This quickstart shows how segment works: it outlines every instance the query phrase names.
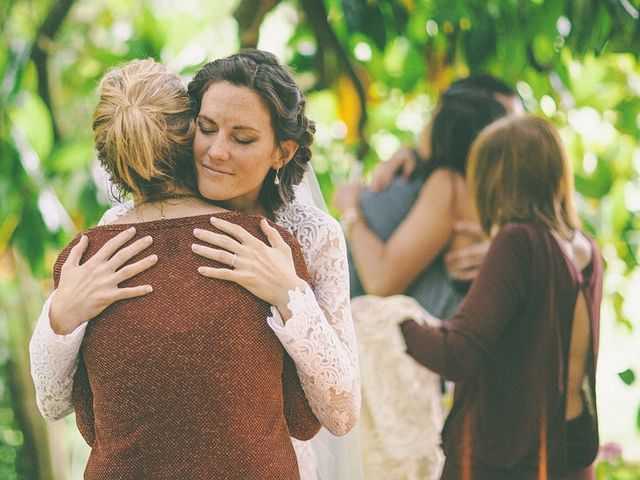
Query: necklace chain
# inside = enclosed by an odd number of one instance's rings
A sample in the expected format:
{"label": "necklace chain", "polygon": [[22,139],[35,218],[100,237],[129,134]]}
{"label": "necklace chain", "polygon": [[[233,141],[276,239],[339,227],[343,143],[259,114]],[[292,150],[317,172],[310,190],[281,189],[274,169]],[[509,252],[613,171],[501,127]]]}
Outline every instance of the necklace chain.
{"label": "necklace chain", "polygon": [[[172,199],[187,198],[195,198],[195,195],[191,194],[175,194],[168,197]],[[163,199],[164,200],[160,200],[160,219],[166,219],[166,217],[164,209],[165,200]]]}

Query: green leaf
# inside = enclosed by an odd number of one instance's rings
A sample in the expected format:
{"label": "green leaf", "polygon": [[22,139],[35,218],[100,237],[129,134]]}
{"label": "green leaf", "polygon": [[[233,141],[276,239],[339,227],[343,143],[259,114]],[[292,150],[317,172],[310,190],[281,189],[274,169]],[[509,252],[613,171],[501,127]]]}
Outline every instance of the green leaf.
{"label": "green leaf", "polygon": [[48,275],[44,263],[45,246],[51,237],[44,223],[35,198],[30,198],[29,202],[25,203],[20,222],[17,226],[13,234],[12,242],[19,248],[29,262],[32,272],[42,276]]}
{"label": "green leaf", "polygon": [[633,323],[625,316],[623,307],[624,303],[624,298],[619,292],[615,292],[612,296],[612,298],[615,314],[616,321],[620,324],[626,327],[629,332],[632,332],[634,329]]}
{"label": "green leaf", "polygon": [[631,385],[635,382],[636,376],[635,378],[635,374],[632,369],[628,369],[626,370],[618,373],[618,375],[623,382],[627,385]]}
{"label": "green leaf", "polygon": [[93,158],[93,147],[90,141],[78,141],[67,143],[57,146],[47,161],[47,167],[54,173],[63,173],[73,171],[88,166]]}
{"label": "green leaf", "polygon": [[626,206],[625,195],[625,183],[621,177],[615,183],[610,193],[612,202],[612,222],[615,232],[622,232],[630,220],[631,214]]}
{"label": "green leaf", "polygon": [[586,175],[578,173],[575,176],[575,187],[577,191],[586,196],[594,198],[601,198],[609,193],[614,179],[614,175],[608,163],[599,158],[594,171],[590,175]]}
{"label": "green leaf", "polygon": [[16,127],[25,134],[30,145],[38,155],[42,159],[47,157],[51,151],[53,144],[53,131],[51,115],[47,107],[40,97],[36,94],[28,91],[22,91],[10,113],[10,118]]}

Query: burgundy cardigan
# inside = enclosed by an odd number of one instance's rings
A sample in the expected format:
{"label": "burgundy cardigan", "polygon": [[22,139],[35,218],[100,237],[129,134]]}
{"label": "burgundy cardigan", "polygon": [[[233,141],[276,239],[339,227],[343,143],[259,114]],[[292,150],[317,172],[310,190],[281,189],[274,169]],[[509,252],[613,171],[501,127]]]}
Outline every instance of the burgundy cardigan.
{"label": "burgundy cardigan", "polygon": [[[261,478],[299,479],[299,472],[290,436],[308,440],[319,430],[320,424],[309,408],[293,364],[266,321],[270,313],[269,305],[235,283],[205,278],[196,271],[200,265],[222,266],[194,254],[191,249],[194,228],[211,229],[209,215],[136,223],[136,239],[152,234],[153,244],[129,263],[153,253],[158,255],[159,263],[120,286],[151,284],[155,290],[146,296],[117,302],[89,322],[81,347],[79,364],[74,383],[73,398],[79,429],[92,448],[85,474],[86,479],[238,479]],[[94,228],[85,232],[90,241],[85,261],[108,240],[132,224],[113,224]],[[215,215],[240,225],[266,243],[266,238],[259,226],[260,218],[226,211]],[[276,226],[291,248],[297,272],[306,281],[310,280],[299,245],[292,235]],[[53,270],[57,285],[61,266],[78,237],[60,255]]]}
{"label": "burgundy cardigan", "polygon": [[591,320],[592,343],[586,369],[588,384],[584,391],[586,407],[591,423],[585,443],[593,460],[598,450],[595,380],[602,283],[601,259],[595,243],[591,240],[593,254],[591,264],[580,273],[567,258],[548,229],[540,224],[514,223],[503,227],[494,239],[479,274],[454,318],[439,329],[419,325],[411,319],[401,325],[409,354],[424,366],[456,382],[453,406],[442,433],[448,478],[498,478],[479,474],[467,477],[468,473],[486,469],[504,473],[506,478],[538,478],[538,469],[546,470],[552,479],[566,472],[565,410],[569,347],[574,309],[579,289],[584,292]]}

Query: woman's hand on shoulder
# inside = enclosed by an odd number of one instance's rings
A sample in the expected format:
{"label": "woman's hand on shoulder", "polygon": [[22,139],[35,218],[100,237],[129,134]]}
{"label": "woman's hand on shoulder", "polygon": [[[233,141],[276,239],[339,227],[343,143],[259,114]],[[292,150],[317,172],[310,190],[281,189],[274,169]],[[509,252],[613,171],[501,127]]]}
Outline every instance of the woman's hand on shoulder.
{"label": "woman's hand on shoulder", "polygon": [[467,281],[475,279],[478,273],[490,246],[490,241],[484,234],[479,224],[475,222],[467,221],[457,221],[454,225],[454,232],[459,235],[464,235],[468,237],[472,243],[466,246],[449,251],[444,257],[447,270],[450,277],[459,281]]}
{"label": "woman's hand on shoulder", "polygon": [[385,190],[391,183],[395,177],[399,174],[406,180],[408,180],[416,167],[416,158],[415,149],[405,146],[399,149],[390,159],[377,165],[373,173],[371,181],[369,185],[369,189],[374,192]]}
{"label": "woman's hand on shoulder", "polygon": [[211,278],[235,282],[259,298],[276,307],[285,321],[292,315],[287,306],[289,302],[289,291],[306,289],[307,283],[299,278],[296,272],[291,249],[276,229],[263,219],[260,225],[270,245],[264,243],[240,226],[214,216],[211,220],[212,225],[222,233],[199,229],[194,230],[194,236],[199,240],[218,248],[194,243],[191,248],[197,255],[230,266],[226,268],[218,268],[202,266],[198,270],[201,275]]}
{"label": "woman's hand on shoulder", "polygon": [[135,234],[135,228],[131,228],[118,234],[107,242],[86,262],[81,263],[81,259],[89,244],[89,238],[84,234],[70,252],[62,267],[58,286],[50,308],[50,325],[56,334],[69,334],[83,323],[93,318],[116,301],[144,295],[152,291],[152,286],[146,285],[123,288],[117,287],[120,283],[148,269],[157,262],[157,255],[150,255],[132,264],[122,267],[125,263],[152,244],[152,237],[141,238],[126,247],[122,248]]}

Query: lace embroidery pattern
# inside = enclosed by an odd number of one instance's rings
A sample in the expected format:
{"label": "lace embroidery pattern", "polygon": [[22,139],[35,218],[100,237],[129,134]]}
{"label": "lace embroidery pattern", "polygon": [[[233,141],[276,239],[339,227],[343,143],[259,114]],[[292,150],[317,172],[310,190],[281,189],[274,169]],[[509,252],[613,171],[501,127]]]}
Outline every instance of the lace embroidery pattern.
{"label": "lace embroidery pattern", "polygon": [[362,446],[363,478],[370,480],[385,480],[391,478],[435,480],[439,477],[445,459],[439,445],[444,413],[441,403],[440,382],[438,375],[421,366],[405,353],[406,346],[398,325],[409,317],[421,323],[432,322],[431,318],[413,298],[400,295],[388,297],[364,296],[353,299],[352,308],[357,335],[362,373],[363,396],[362,403],[362,419],[359,425],[361,432]]}
{"label": "lace embroidery pattern", "polygon": [[359,416],[360,400],[360,379],[357,355],[357,349],[350,308],[348,271],[345,242],[339,225],[331,216],[312,206],[293,202],[276,213],[276,221],[294,235],[299,241],[314,283],[314,291],[308,288],[304,292],[294,291],[289,292],[289,308],[293,314],[284,327],[275,308],[269,322],[290,356],[294,359],[301,382],[313,411],[324,426],[333,433],[338,435],[347,433],[355,424]]}

